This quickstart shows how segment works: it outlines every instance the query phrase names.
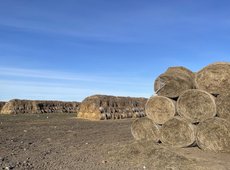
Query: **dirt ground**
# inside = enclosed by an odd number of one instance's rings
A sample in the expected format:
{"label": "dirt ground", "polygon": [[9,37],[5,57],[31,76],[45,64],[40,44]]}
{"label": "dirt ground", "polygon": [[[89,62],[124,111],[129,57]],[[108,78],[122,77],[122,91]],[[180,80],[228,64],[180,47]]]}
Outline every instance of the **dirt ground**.
{"label": "dirt ground", "polygon": [[75,169],[84,170],[91,169],[95,170],[112,169],[130,169],[177,170],[196,169],[207,170],[211,169],[226,170],[230,170],[230,153],[219,153],[205,152],[196,147],[180,149],[174,149],[165,147],[160,144],[155,144],[151,142],[135,142],[130,131],[130,126],[133,119],[120,120],[98,121],[93,122],[91,121],[76,119],[74,114],[44,114],[40,115],[0,115],[0,169],[36,169],[40,170],[49,169],[55,170],[64,169]]}

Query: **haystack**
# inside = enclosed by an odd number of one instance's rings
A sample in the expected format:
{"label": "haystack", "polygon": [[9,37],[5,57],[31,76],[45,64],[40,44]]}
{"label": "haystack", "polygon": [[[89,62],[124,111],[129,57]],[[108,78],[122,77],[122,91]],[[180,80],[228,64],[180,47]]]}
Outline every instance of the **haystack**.
{"label": "haystack", "polygon": [[47,101],[25,100],[14,99],[9,101],[2,107],[1,114],[31,114],[50,113],[77,113],[79,104],[78,102],[71,102],[53,101]]}
{"label": "haystack", "polygon": [[205,67],[196,74],[196,76],[195,80],[198,88],[206,91],[214,95],[223,94],[230,91],[230,63],[228,62],[221,62],[217,63],[211,64]]}
{"label": "haystack", "polygon": [[155,124],[152,120],[146,117],[144,118],[139,118],[134,121],[131,126],[131,132],[135,140],[151,140],[155,142],[158,142],[159,140],[159,126]]}
{"label": "haystack", "polygon": [[14,99],[9,101],[3,106],[3,107],[1,111],[1,114],[20,114],[35,113],[35,112],[37,109],[36,103],[32,101],[28,100],[24,100]]}
{"label": "haystack", "polygon": [[230,123],[230,94],[221,94],[223,95],[218,95],[218,97],[216,99],[217,113],[218,117],[228,120]]}
{"label": "haystack", "polygon": [[154,85],[155,93],[161,96],[163,96],[171,98],[175,98],[179,97],[182,92],[189,89],[194,89],[195,87],[195,83],[194,78],[195,76],[193,72],[183,67],[170,67],[167,71],[159,76],[155,81]]}
{"label": "haystack", "polygon": [[174,147],[186,147],[190,146],[195,143],[196,138],[196,134],[195,127],[190,123],[184,119],[180,117],[173,117],[175,118],[171,119],[164,124],[162,126],[160,130],[160,139],[163,144]]}
{"label": "haystack", "polygon": [[147,102],[145,106],[145,110],[147,117],[154,121],[157,124],[163,124],[170,119],[173,118],[176,113],[176,109],[175,106],[174,101],[168,98],[161,96],[152,96]]}
{"label": "haystack", "polygon": [[199,124],[197,128],[197,144],[200,148],[204,150],[208,150],[218,152],[230,152],[230,123],[224,119],[223,119],[216,117],[215,118],[209,119]]}
{"label": "haystack", "polygon": [[202,90],[195,89],[191,89],[184,92],[179,98],[177,102],[177,111],[179,115],[185,118],[189,121],[193,123],[201,122],[207,119],[214,117],[216,114],[216,106],[214,97],[210,94]]}
{"label": "haystack", "polygon": [[86,119],[95,120],[114,119],[118,119],[136,117],[141,117],[145,116],[144,111],[144,107],[147,100],[148,99],[142,98],[121,97],[120,97],[101,95],[96,95],[88,97],[87,98],[83,100],[80,106],[79,111],[77,117]]}

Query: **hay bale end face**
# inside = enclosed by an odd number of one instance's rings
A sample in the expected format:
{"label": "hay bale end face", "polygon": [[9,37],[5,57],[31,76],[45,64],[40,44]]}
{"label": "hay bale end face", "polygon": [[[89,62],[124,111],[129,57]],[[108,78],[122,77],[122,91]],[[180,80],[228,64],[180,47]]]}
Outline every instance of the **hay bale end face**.
{"label": "hay bale end face", "polygon": [[209,119],[201,123],[197,126],[197,137],[196,142],[197,140],[197,144],[202,150],[206,150],[218,152],[230,152],[230,123],[224,119],[223,119],[216,117],[215,118]]}
{"label": "hay bale end face", "polygon": [[218,97],[216,99],[217,113],[218,117],[228,120],[230,123],[230,94],[220,94],[222,95],[218,95]]}
{"label": "hay bale end face", "polygon": [[195,143],[196,138],[196,134],[195,127],[190,123],[184,119],[180,117],[174,117],[174,118],[168,121],[164,124],[162,126],[160,130],[160,139],[163,144],[174,147],[186,147],[190,146]]}
{"label": "hay bale end face", "polygon": [[155,124],[152,120],[146,117],[145,118],[141,118],[137,119],[132,123],[131,128],[131,132],[135,140],[151,140],[155,142],[158,142],[159,140],[159,126]]}
{"label": "hay bale end face", "polygon": [[178,98],[183,91],[190,89],[194,89],[195,87],[195,83],[194,78],[195,76],[193,72],[183,67],[170,67],[166,72],[162,74],[155,80],[154,87],[155,93],[159,95],[159,96],[163,96],[171,98]]}
{"label": "hay bale end face", "polygon": [[193,123],[201,122],[207,119],[214,117],[216,114],[216,106],[214,97],[210,94],[202,90],[195,89],[191,89],[184,92],[179,98],[177,102],[177,111],[180,116],[183,117],[189,121]]}
{"label": "hay bale end face", "polygon": [[147,102],[145,106],[145,109],[147,117],[154,121],[157,124],[163,124],[170,119],[174,117],[176,113],[176,109],[175,106],[174,101],[168,98],[161,96],[152,96]]}
{"label": "hay bale end face", "polygon": [[100,95],[93,95],[95,96],[90,96],[83,100],[80,106],[79,111],[77,117],[92,120],[100,120],[115,119],[119,119],[137,117],[141,117],[145,116],[144,111],[144,107],[147,100],[148,99],[142,98],[121,97],[112,96]]}
{"label": "hay bale end face", "polygon": [[221,62],[217,63],[214,63],[207,66],[198,72],[197,72],[195,80],[196,84],[198,88],[206,91],[214,95],[223,94],[230,91],[230,63],[228,62]]}

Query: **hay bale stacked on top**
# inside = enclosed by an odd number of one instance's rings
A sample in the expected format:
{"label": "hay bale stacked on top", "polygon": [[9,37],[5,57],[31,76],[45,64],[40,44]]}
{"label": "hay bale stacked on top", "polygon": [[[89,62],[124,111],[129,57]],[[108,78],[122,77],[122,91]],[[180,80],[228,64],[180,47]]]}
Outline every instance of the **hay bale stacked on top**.
{"label": "hay bale stacked on top", "polygon": [[[159,129],[159,140],[165,145],[173,147],[187,147],[196,145],[203,150],[219,151],[230,152],[230,63],[221,63],[215,63],[207,66],[200,71],[195,73],[183,67],[171,67],[157,78],[154,85],[156,95],[150,98],[146,103],[145,108],[147,119],[152,120],[152,127],[148,122],[148,126],[142,126],[143,122],[138,127],[137,122],[142,120],[135,120],[131,127],[132,134],[137,141],[144,138],[148,140],[158,141],[156,133],[153,133],[153,129],[157,132]],[[142,135],[141,139],[136,137]],[[151,133],[154,137],[150,137]],[[144,130],[140,129],[144,127]]]}

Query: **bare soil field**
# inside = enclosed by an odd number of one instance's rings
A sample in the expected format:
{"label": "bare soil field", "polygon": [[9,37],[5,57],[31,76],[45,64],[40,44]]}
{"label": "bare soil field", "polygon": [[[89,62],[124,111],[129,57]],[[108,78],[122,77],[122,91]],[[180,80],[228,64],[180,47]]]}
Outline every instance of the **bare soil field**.
{"label": "bare soil field", "polygon": [[59,170],[75,169],[84,170],[91,169],[95,170],[114,169],[128,169],[179,170],[193,169],[208,170],[230,170],[230,153],[223,153],[205,152],[196,147],[178,149],[165,147],[161,144],[155,144],[152,142],[135,142],[131,134],[130,127],[133,119],[98,121],[92,121],[77,119],[74,114],[47,114],[31,115],[0,115],[0,169],[37,169],[42,170],[46,169]]}

